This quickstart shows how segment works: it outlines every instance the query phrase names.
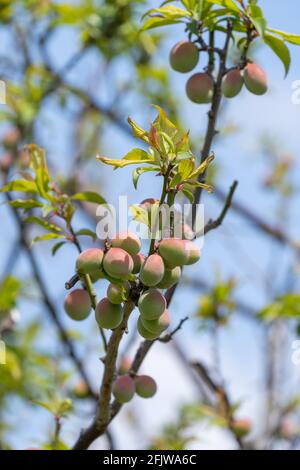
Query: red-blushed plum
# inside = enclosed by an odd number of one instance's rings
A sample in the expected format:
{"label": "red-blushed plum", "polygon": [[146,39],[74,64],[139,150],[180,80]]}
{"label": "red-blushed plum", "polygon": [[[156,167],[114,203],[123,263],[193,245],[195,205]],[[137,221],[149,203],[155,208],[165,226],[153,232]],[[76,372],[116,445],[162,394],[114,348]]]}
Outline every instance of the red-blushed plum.
{"label": "red-blushed plum", "polygon": [[114,382],[112,387],[112,391],[115,398],[119,403],[126,403],[130,401],[133,397],[135,393],[136,388],[135,387],[135,381],[128,375],[120,375]]}
{"label": "red-blushed plum", "polygon": [[64,304],[64,308],[69,317],[77,321],[81,321],[87,318],[91,312],[92,306],[91,302],[90,297],[87,291],[83,289],[76,289],[68,294],[65,298]]}
{"label": "red-blushed plum", "polygon": [[156,286],[162,279],[164,275],[165,271],[164,261],[161,256],[155,253],[149,256],[145,261],[142,266],[140,273],[140,278],[142,282],[145,286],[152,287]]}
{"label": "red-blushed plum", "polygon": [[114,329],[118,327],[121,323],[123,318],[123,309],[121,305],[114,304],[109,301],[108,298],[103,298],[97,305],[95,313],[95,317],[98,324],[101,328],[108,329]]}

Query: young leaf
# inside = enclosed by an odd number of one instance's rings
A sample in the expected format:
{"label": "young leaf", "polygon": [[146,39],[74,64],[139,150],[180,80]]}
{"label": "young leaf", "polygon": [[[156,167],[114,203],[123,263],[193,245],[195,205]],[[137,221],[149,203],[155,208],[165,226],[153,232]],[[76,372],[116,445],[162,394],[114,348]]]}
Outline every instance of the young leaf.
{"label": "young leaf", "polygon": [[83,192],[77,193],[70,198],[73,200],[80,201],[84,201],[92,203],[101,204],[99,205],[106,204],[106,200],[96,192],[84,191],[86,192]]}
{"label": "young leaf", "polygon": [[26,193],[37,193],[37,187],[35,182],[26,180],[22,180],[15,180],[8,183],[0,189],[0,192],[7,192],[14,191]]}
{"label": "young leaf", "polygon": [[265,33],[267,25],[267,22],[263,15],[263,13],[260,7],[256,5],[252,4],[253,5],[249,5],[250,13],[249,17],[254,26],[261,37],[264,38]]}
{"label": "young leaf", "polygon": [[201,174],[205,172],[209,165],[214,159],[214,155],[213,154],[208,157],[189,175],[191,179],[198,177]]}
{"label": "young leaf", "polygon": [[80,230],[76,232],[76,236],[87,236],[91,237],[94,241],[96,240],[97,236],[95,232],[89,229],[80,229]]}
{"label": "young leaf", "polygon": [[129,117],[128,118],[128,123],[129,123],[131,127],[133,132],[133,136],[149,144],[149,141],[148,132],[143,129],[139,126]]}
{"label": "young leaf", "polygon": [[19,199],[15,199],[17,200],[11,201],[10,200],[9,205],[15,208],[20,208],[26,211],[37,207],[41,207],[44,205],[40,202],[32,199],[23,200]]}
{"label": "young leaf", "polygon": [[272,28],[267,28],[267,31],[271,33],[273,33],[280,36],[286,41],[292,44],[296,45],[300,45],[300,35],[289,33],[279,30]]}
{"label": "young leaf", "polygon": [[115,167],[115,169],[120,168],[122,168],[128,165],[131,165],[143,163],[155,164],[156,162],[154,158],[144,150],[136,148],[127,153],[121,160],[107,159],[109,158],[97,156],[97,159],[104,163],[108,165],[111,165]]}
{"label": "young leaf", "polygon": [[37,242],[44,241],[48,241],[61,238],[65,238],[65,235],[52,233],[47,233],[40,236],[36,237],[35,237],[33,241],[32,240],[32,245],[36,243]]}
{"label": "young leaf", "polygon": [[188,199],[191,204],[193,204],[195,199],[194,196],[193,192],[188,189],[185,186],[182,190],[182,192],[187,199]]}
{"label": "young leaf", "polygon": [[285,70],[285,75],[287,75],[288,74],[291,61],[290,51],[286,45],[283,40],[273,35],[267,34],[265,34],[264,41],[273,51],[279,58],[282,62],[284,66]]}
{"label": "young leaf", "polygon": [[230,11],[237,13],[240,13],[240,10],[233,0],[205,0],[209,3],[220,6],[225,7]]}
{"label": "young leaf", "polygon": [[140,175],[146,172],[160,171],[160,167],[137,167],[133,172],[132,176],[135,189],[137,189],[137,186]]}
{"label": "young leaf", "polygon": [[157,14],[158,18],[162,16],[167,19],[172,20],[183,18],[191,16],[191,13],[178,7],[176,7],[172,5],[166,5],[159,8],[154,8],[147,11],[143,16],[143,18],[146,16],[153,15]]}
{"label": "young leaf", "polygon": [[61,247],[67,243],[64,241],[60,241],[62,242],[59,242],[53,246],[52,251],[52,256],[54,256]]}
{"label": "young leaf", "polygon": [[45,220],[35,216],[30,216],[23,221],[26,223],[33,223],[37,224],[46,229],[53,232],[57,232],[58,233],[62,231],[62,230],[59,226],[52,224]]}
{"label": "young leaf", "polygon": [[146,20],[142,28],[141,27],[141,32],[158,27],[170,25],[172,25],[182,22],[179,20],[174,20],[168,19],[161,17],[151,17]]}
{"label": "young leaf", "polygon": [[210,193],[214,192],[214,190],[213,186],[209,185],[205,183],[200,182],[196,180],[192,180],[190,179],[185,182],[190,186],[201,188],[208,191]]}

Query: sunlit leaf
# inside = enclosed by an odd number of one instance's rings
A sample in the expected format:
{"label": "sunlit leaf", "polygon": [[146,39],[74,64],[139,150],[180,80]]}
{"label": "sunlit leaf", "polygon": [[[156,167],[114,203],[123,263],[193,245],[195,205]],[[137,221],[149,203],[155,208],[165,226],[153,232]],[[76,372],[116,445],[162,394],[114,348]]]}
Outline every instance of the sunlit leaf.
{"label": "sunlit leaf", "polygon": [[97,236],[95,232],[89,229],[80,229],[80,230],[76,232],[76,236],[88,236],[92,238],[94,240],[96,240]]}
{"label": "sunlit leaf", "polygon": [[37,193],[37,187],[35,182],[34,181],[30,181],[23,179],[25,180],[15,180],[8,183],[0,189],[0,192],[7,192],[14,191],[28,193]]}
{"label": "sunlit leaf", "polygon": [[284,66],[285,70],[285,74],[287,75],[289,71],[291,61],[291,57],[290,52],[283,40],[273,35],[265,34],[264,38],[264,42],[268,45],[279,58],[282,62]]}
{"label": "sunlit leaf", "polygon": [[92,203],[101,204],[99,205],[106,204],[106,201],[102,196],[95,192],[85,191],[83,192],[77,193],[71,197],[72,200],[89,202]]}
{"label": "sunlit leaf", "polygon": [[29,199],[25,200],[17,199],[9,202],[9,205],[15,208],[19,208],[24,210],[26,211],[35,208],[39,207],[43,207],[43,204],[37,200]]}
{"label": "sunlit leaf", "polygon": [[121,160],[116,160],[98,156],[97,159],[104,163],[115,167],[115,169],[124,167],[130,165],[138,164],[143,163],[156,164],[155,160],[150,154],[145,151],[141,149],[136,148],[127,153]]}
{"label": "sunlit leaf", "polygon": [[59,226],[52,224],[46,220],[35,216],[30,216],[23,221],[26,223],[32,223],[37,224],[46,229],[50,231],[56,232],[58,233],[62,231],[62,230]]}
{"label": "sunlit leaf", "polygon": [[65,235],[63,235],[52,233],[47,233],[40,236],[36,237],[35,237],[33,241],[32,240],[32,245],[38,242],[43,241],[48,241],[57,239],[62,238],[60,239],[66,238]]}
{"label": "sunlit leaf", "polygon": [[140,168],[136,168],[133,172],[132,179],[133,177],[133,183],[136,190],[137,188],[137,186],[140,175],[146,172],[155,172],[160,171],[160,167],[138,167]]}

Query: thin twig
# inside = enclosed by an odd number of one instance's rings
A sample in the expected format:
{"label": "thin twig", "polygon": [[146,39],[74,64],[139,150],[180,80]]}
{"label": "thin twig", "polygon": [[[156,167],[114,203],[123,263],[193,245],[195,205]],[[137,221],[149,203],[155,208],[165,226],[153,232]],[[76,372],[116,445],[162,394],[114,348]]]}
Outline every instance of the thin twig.
{"label": "thin twig", "polygon": [[238,181],[234,181],[234,182],[230,188],[229,192],[226,199],[225,204],[218,218],[214,220],[211,220],[205,225],[204,230],[204,234],[207,234],[208,232],[217,228],[222,224],[225,217],[229,209],[230,209],[234,193],[238,185]]}
{"label": "thin twig", "polygon": [[170,342],[178,331],[181,330],[181,329],[183,325],[189,318],[188,316],[182,319],[181,319],[177,327],[172,331],[161,337],[157,338],[157,341],[164,343],[166,343]]}

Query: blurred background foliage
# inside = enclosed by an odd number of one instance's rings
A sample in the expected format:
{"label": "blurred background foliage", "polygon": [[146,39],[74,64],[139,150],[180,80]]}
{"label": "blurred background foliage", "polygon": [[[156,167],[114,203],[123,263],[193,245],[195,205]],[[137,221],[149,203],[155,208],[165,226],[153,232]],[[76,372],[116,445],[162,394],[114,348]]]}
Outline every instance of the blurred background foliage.
{"label": "blurred background foliage", "polygon": [[[295,208],[299,197],[297,156],[272,128],[254,137],[249,130],[250,149],[245,150],[248,140],[245,122],[237,113],[249,113],[249,122],[273,103],[269,101],[256,101],[253,111],[244,100],[228,119],[228,101],[223,105],[216,146],[216,162],[210,169],[209,180],[216,185],[216,193],[205,198],[207,219],[218,213],[233,179],[240,179],[239,192],[224,227],[207,238],[203,252],[203,260],[194,270],[188,271],[172,308],[175,321],[189,313],[189,323],[168,346],[160,345],[145,365],[157,377],[161,392],[150,405],[129,405],[107,435],[97,443],[97,448],[138,448],[142,446],[155,449],[220,448],[299,448],[299,371],[291,359],[293,341],[299,333],[299,224],[295,224]],[[148,122],[153,112],[150,105],[154,103],[163,107],[177,123],[190,127],[195,154],[202,144],[207,109],[186,104],[181,82],[175,82],[167,61],[168,49],[177,39],[180,29],[138,32],[142,13],[159,3],[140,0],[83,0],[70,2],[42,0],[0,0],[0,17],[2,40],[0,48],[0,78],[7,84],[7,104],[0,107],[1,154],[0,163],[2,184],[11,176],[23,173],[29,163],[23,145],[34,143],[45,148],[52,178],[69,194],[94,189],[114,203],[119,193],[128,194],[131,201],[155,196],[158,187],[147,178],[138,197],[132,193],[130,175],[113,178],[113,173],[104,171],[94,159],[98,152],[112,157],[123,154],[132,142],[126,120],[129,114]],[[43,227],[25,226],[17,207],[7,207],[4,196],[1,208],[1,229],[0,338],[6,342],[6,365],[0,365],[0,445],[2,449],[33,447],[64,449],[72,445],[81,428],[93,415],[100,374],[99,358],[102,353],[97,334],[92,324],[80,328],[65,319],[62,310],[65,281],[73,274],[76,251],[67,247],[52,258],[48,244],[33,248],[30,241],[43,233]],[[81,202],[76,205],[76,226],[95,230],[95,210],[89,203]],[[123,359],[128,361],[139,340],[132,333],[124,346]],[[238,150],[247,154],[243,161],[236,156]],[[278,18],[282,7],[276,2]],[[293,0],[288,7],[298,9]],[[85,246],[92,242],[86,237]]]}

